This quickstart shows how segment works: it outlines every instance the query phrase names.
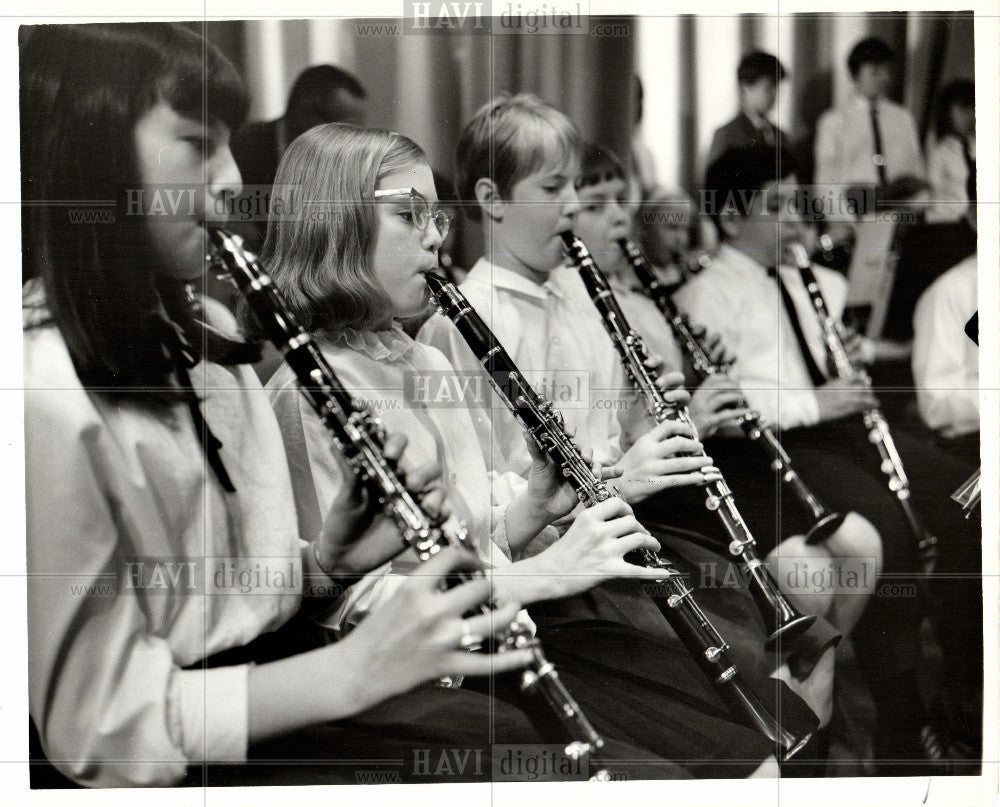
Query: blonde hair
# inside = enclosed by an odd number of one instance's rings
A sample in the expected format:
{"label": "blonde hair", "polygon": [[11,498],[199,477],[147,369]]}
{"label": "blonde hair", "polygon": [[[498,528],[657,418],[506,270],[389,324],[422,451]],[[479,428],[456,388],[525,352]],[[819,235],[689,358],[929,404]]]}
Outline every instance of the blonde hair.
{"label": "blonde hair", "polygon": [[474,220],[482,220],[475,193],[475,185],[480,178],[489,178],[495,182],[502,197],[508,197],[513,186],[519,181],[539,171],[551,162],[554,153],[561,165],[570,165],[579,160],[582,142],[577,128],[564,113],[529,92],[515,95],[502,95],[482,106],[464,126],[457,141],[455,187],[462,209]]}
{"label": "blonde hair", "polygon": [[424,151],[413,141],[399,133],[341,123],[318,125],[298,137],[287,149],[279,165],[270,202],[270,216],[261,259],[298,320],[307,330],[337,332],[345,328],[370,329],[384,320],[390,303],[373,274],[372,262],[378,229],[378,217],[373,195],[381,178],[413,164],[429,164]]}

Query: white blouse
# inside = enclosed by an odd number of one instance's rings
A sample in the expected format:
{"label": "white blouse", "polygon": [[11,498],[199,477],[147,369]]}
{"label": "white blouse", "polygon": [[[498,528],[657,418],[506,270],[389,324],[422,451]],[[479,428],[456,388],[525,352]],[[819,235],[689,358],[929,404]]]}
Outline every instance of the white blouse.
{"label": "white blouse", "polygon": [[[622,424],[644,416],[644,408],[625,378],[621,363],[577,272],[567,267],[556,269],[542,286],[481,258],[459,287],[522,372],[541,394],[553,401],[579,445],[592,447],[595,458],[606,464],[616,462],[623,454]],[[525,477],[531,462],[521,428],[509,413],[496,411],[487,428],[480,427],[479,434],[492,458],[494,470]],[[437,313],[422,326],[417,339],[441,350],[455,366],[467,371],[480,366],[451,321]]]}
{"label": "white blouse", "polygon": [[[967,189],[969,170],[964,154],[965,145],[961,139],[950,134],[937,141],[929,151],[928,160],[928,178],[931,185],[932,204],[927,213],[927,221],[958,221],[969,212],[969,200]],[[971,146],[975,154],[975,137]]]}
{"label": "white blouse", "polygon": [[[265,394],[251,368],[198,364],[190,373],[207,423],[222,443],[221,456],[237,491],[226,494],[208,467],[186,404],[175,405],[166,416],[83,389],[58,328],[46,324],[24,330],[29,666],[30,709],[48,757],[66,776],[90,786],[165,785],[182,780],[190,763],[245,760],[247,748],[247,666],[184,671],[212,654],[244,644],[284,623],[300,606],[302,580],[302,552],[281,439]],[[23,298],[26,325],[42,322],[46,310],[39,284],[29,280]],[[207,303],[213,322],[222,325],[223,307]]]}
{"label": "white blouse", "polygon": [[[504,515],[511,496],[500,495],[491,481],[466,399],[440,390],[451,390],[457,373],[445,357],[433,348],[413,342],[395,323],[391,330],[364,333],[351,330],[335,339],[317,337],[317,343],[343,385],[381,420],[388,432],[404,434],[409,441],[400,461],[402,472],[434,462],[440,467],[444,496],[452,511],[448,526],[454,527],[461,519],[487,565],[509,564]],[[317,532],[325,515],[350,474],[330,435],[299,390],[294,373],[283,365],[266,385],[286,447],[303,535],[309,538]],[[375,570],[349,589],[324,624],[344,633],[396,590],[417,562],[411,551]]]}

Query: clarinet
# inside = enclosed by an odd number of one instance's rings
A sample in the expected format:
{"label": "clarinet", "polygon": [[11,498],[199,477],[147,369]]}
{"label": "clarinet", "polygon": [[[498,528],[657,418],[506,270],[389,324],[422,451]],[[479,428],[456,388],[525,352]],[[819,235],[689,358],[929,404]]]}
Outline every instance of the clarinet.
{"label": "clarinet", "polygon": [[[771,632],[764,646],[769,647],[780,639],[789,640],[808,630],[815,621],[815,615],[802,615],[785,597],[756,552],[756,542],[736,506],[732,492],[722,475],[712,466],[707,467],[711,480],[706,488],[706,508],[717,514],[730,539],[729,553],[738,559],[748,579],[754,600]],[[562,236],[570,259],[579,272],[592,300],[633,384],[643,397],[649,411],[656,422],[680,421],[694,428],[686,409],[679,409],[666,401],[656,382],[656,375],[646,367],[648,353],[642,339],[629,325],[605,277],[593,259],[584,243],[571,232],[564,232]]]}
{"label": "clarinet", "polygon": [[[240,237],[215,228],[210,233],[214,248],[209,259],[222,269],[226,278],[234,282],[266,333],[296,375],[303,394],[331,434],[334,442],[371,496],[396,525],[406,543],[423,563],[451,545],[475,552],[465,529],[445,530],[442,518],[430,516],[401,480],[395,466],[384,454],[384,430],[380,421],[346,391],[313,339],[297,322],[268,275],[261,268],[255,255],[243,249]],[[552,663],[547,660],[540,645],[526,625],[517,619],[499,631],[496,639],[499,652],[527,647],[533,656],[520,682],[523,690],[539,689],[574,738],[564,751],[570,759],[595,760],[604,742],[560,679]],[[486,575],[482,572],[459,572],[449,581],[452,585]],[[610,780],[610,774],[601,767],[592,778],[601,781]],[[491,613],[489,604],[480,605],[481,613]]]}
{"label": "clarinet", "polygon": [[[834,533],[844,521],[844,515],[829,510],[808,487],[792,466],[791,459],[770,427],[758,412],[751,411],[740,419],[739,425],[748,438],[761,444],[769,456],[772,470],[778,473],[781,480],[791,491],[813,522],[805,536],[806,542],[810,544],[820,543]],[[712,361],[708,351],[691,327],[688,318],[679,311],[672,298],[670,289],[659,281],[641,251],[629,239],[621,239],[618,243],[640,282],[643,292],[656,304],[698,375],[703,379],[727,374],[729,367]]]}
{"label": "clarinet", "polygon": [[[935,566],[938,550],[938,539],[922,526],[910,502],[910,489],[908,477],[884,416],[877,405],[863,412],[863,421],[868,433],[868,439],[878,450],[880,457],[880,470],[887,476],[889,490],[894,493],[909,525],[917,540],[917,548],[925,573],[930,574]],[[830,314],[818,282],[812,269],[808,253],[801,243],[792,243],[789,247],[819,321],[833,372],[837,378],[859,377],[867,389],[873,391],[871,377],[860,367],[855,366],[846,349],[843,328]]]}
{"label": "clarinet", "polygon": [[[566,432],[562,415],[531,386],[494,334],[455,285],[435,275],[427,275],[426,279],[442,313],[450,319],[486,371],[490,384],[504,404],[552,463],[558,466],[575,491],[581,503],[588,507],[621,494],[616,488],[605,483],[587,463],[575,441]],[[777,758],[781,761],[790,759],[809,743],[812,734],[798,736],[784,728],[763,704],[728,657],[729,646],[695,600],[682,575],[670,562],[653,552],[642,550],[643,565],[663,571],[663,583],[669,592],[665,617],[701,670],[717,688],[726,703],[775,744]]]}

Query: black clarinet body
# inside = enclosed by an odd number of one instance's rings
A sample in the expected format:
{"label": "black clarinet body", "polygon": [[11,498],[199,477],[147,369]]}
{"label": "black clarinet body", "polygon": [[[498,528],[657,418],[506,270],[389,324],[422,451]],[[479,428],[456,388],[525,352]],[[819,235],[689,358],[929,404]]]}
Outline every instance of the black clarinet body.
{"label": "black clarinet body", "polygon": [[[793,467],[790,457],[770,427],[758,412],[752,410],[739,420],[739,424],[745,435],[762,446],[769,457],[772,470],[778,473],[780,480],[791,492],[813,522],[805,536],[806,543],[820,543],[834,533],[844,521],[844,515],[830,510],[808,487]],[[712,361],[709,352],[692,328],[686,316],[680,312],[672,298],[671,290],[659,281],[642,252],[629,239],[621,239],[619,244],[646,294],[657,306],[694,369],[703,380],[715,376],[727,374],[729,368]]]}
{"label": "black clarinet body", "polygon": [[[717,469],[709,465],[706,470],[711,480],[706,487],[706,508],[715,513],[720,520],[730,540],[728,548],[731,555],[739,561],[748,581],[751,593],[770,631],[766,643],[768,647],[780,640],[791,640],[808,630],[815,621],[815,616],[801,614],[781,591],[756,551],[756,542],[737,507],[731,489]],[[680,409],[667,402],[657,384],[655,374],[647,367],[648,353],[640,335],[631,328],[614,295],[606,278],[593,259],[584,243],[570,232],[562,234],[569,258],[577,269],[632,382],[643,398],[650,413],[656,422],[681,421],[694,428],[685,409]]]}
{"label": "black clarinet body", "polygon": [[[601,479],[583,457],[575,441],[567,434],[561,414],[531,386],[494,334],[455,285],[434,275],[427,275],[427,281],[443,314],[451,320],[487,373],[491,385],[503,403],[551,461],[559,467],[585,506],[591,506],[621,493]],[[782,761],[792,758],[808,743],[812,735],[798,736],[786,730],[762,703],[727,656],[728,645],[695,600],[681,573],[667,559],[644,549],[639,559],[642,565],[661,570],[668,592],[666,617],[689,653],[729,706],[775,743],[776,756]]]}
{"label": "black clarinet body", "polygon": [[[939,540],[922,525],[912,506],[909,480],[886,420],[877,404],[862,413],[863,422],[868,432],[868,441],[878,450],[881,470],[886,477],[889,490],[894,493],[917,543],[917,550],[924,572],[930,575],[936,564]],[[837,378],[859,377],[869,390],[873,389],[871,378],[861,367],[855,365],[846,349],[843,328],[830,314],[816,276],[812,269],[809,254],[803,245],[796,243],[789,247],[820,324],[831,368]]]}
{"label": "black clarinet body", "polygon": [[[430,516],[401,480],[395,465],[384,455],[384,429],[376,417],[353,399],[308,333],[297,322],[270,278],[261,268],[255,256],[243,249],[238,237],[220,229],[210,230],[214,251],[208,258],[220,264],[227,277],[234,282],[271,342],[275,345],[295,374],[303,395],[328,429],[334,441],[366,489],[398,527],[407,545],[413,549],[423,563],[450,545],[475,552],[465,529],[448,530],[440,518]],[[566,688],[528,626],[517,620],[500,629],[495,639],[499,651],[528,648],[533,657],[522,678],[522,689],[540,691],[573,737],[565,752],[572,758],[595,762],[604,742]],[[482,576],[484,572],[461,572],[448,581],[451,585]],[[605,780],[611,778],[606,770],[595,765],[594,779]],[[479,608],[483,614],[492,612],[486,603]]]}

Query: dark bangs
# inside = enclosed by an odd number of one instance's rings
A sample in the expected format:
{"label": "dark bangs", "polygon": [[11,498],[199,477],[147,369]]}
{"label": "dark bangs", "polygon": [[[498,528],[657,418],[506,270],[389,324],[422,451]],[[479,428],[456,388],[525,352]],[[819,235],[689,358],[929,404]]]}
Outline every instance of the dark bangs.
{"label": "dark bangs", "polygon": [[178,46],[166,55],[158,85],[160,97],[179,113],[194,120],[218,120],[234,132],[244,123],[249,113],[250,101],[242,79],[231,62],[199,36],[183,28],[178,28]]}

